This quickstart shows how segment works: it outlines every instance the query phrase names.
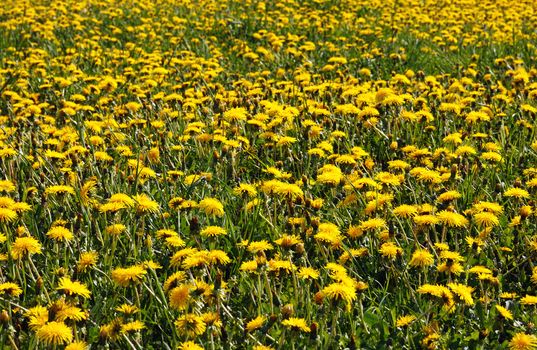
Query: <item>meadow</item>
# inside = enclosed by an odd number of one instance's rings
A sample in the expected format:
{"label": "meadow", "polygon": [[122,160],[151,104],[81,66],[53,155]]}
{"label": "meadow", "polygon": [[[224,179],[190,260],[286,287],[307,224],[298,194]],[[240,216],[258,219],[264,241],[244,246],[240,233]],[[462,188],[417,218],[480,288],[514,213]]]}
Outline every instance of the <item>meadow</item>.
{"label": "meadow", "polygon": [[530,0],[240,0],[158,0],[9,0],[0,2],[0,349],[7,349],[464,349],[537,349],[537,65],[537,2]]}

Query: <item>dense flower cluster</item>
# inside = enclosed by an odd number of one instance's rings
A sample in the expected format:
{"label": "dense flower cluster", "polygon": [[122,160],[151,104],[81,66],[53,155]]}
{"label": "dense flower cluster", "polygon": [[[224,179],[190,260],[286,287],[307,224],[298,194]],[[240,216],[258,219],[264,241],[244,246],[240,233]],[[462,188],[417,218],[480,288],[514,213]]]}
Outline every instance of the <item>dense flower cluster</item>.
{"label": "dense flower cluster", "polygon": [[488,348],[537,349],[535,306],[537,302],[537,197],[537,66],[537,2],[528,0],[438,1],[405,0],[225,1],[13,0],[0,3],[0,342],[4,347],[86,349],[90,348],[179,349],[390,348],[394,343],[409,348]]}

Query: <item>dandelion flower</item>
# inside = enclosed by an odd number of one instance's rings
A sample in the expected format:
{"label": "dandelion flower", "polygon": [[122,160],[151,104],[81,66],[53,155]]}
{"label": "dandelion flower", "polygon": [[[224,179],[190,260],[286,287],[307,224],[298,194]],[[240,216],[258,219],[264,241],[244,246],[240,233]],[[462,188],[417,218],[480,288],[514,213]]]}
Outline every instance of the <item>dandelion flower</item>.
{"label": "dandelion flower", "polygon": [[54,194],[61,195],[67,194],[71,195],[75,195],[75,191],[73,187],[72,186],[62,185],[54,185],[56,186],[51,186],[46,188],[45,190],[45,194],[48,195],[56,195]]}
{"label": "dandelion flower", "polygon": [[203,350],[205,349],[201,346],[192,341],[187,341],[182,343],[178,345],[178,350]]}
{"label": "dandelion flower", "polygon": [[8,180],[0,180],[0,192],[14,192],[16,189],[16,187],[12,181]]}
{"label": "dandelion flower", "polygon": [[137,320],[129,322],[128,322],[121,325],[121,333],[125,334],[126,333],[132,333],[140,331],[145,328],[145,324],[141,321]]}
{"label": "dandelion flower", "polygon": [[522,305],[533,305],[537,304],[537,296],[527,295],[526,296],[521,298],[520,301]]}
{"label": "dandelion flower", "polygon": [[474,302],[471,294],[474,290],[474,288],[462,284],[456,283],[448,283],[448,286],[452,291],[455,294],[462,300],[466,303],[465,304],[470,306],[474,305]]}
{"label": "dandelion flower", "polygon": [[94,266],[97,262],[98,257],[98,253],[94,251],[88,251],[90,252],[85,252],[81,253],[79,260],[77,264],[77,269],[79,272],[83,272],[87,270],[89,267]]}
{"label": "dandelion flower", "polygon": [[525,190],[520,188],[513,187],[513,188],[508,189],[503,193],[505,197],[524,198],[528,198],[530,197],[529,193]]}
{"label": "dandelion flower", "polygon": [[8,208],[0,208],[0,222],[6,223],[9,222],[13,221],[17,218],[17,214],[16,211],[13,210]]}
{"label": "dandelion flower", "polygon": [[309,267],[301,267],[298,272],[297,275],[298,278],[305,279],[318,279],[320,275],[318,271],[316,269]]}
{"label": "dandelion flower", "polygon": [[322,289],[322,294],[335,301],[339,301],[344,300],[349,306],[355,300],[357,296],[354,286],[343,283],[333,283]]}
{"label": "dandelion flower", "polygon": [[439,221],[439,220],[440,219],[433,215],[427,214],[423,215],[418,215],[413,217],[413,221],[419,226],[432,226],[436,225]]}
{"label": "dandelion flower", "polygon": [[51,321],[53,322],[48,322],[37,330],[36,335],[38,339],[49,345],[59,345],[67,343],[72,341],[73,337],[73,333],[71,328],[66,325],[62,322]]}
{"label": "dandelion flower", "polygon": [[513,320],[513,316],[511,312],[507,309],[499,305],[495,305],[495,307],[499,314],[504,318],[508,320]]}
{"label": "dandelion flower", "polygon": [[405,315],[399,317],[396,322],[396,327],[402,327],[400,328],[406,327],[416,320],[416,317],[413,315]]}
{"label": "dandelion flower", "polygon": [[86,342],[82,341],[75,341],[66,346],[64,350],[87,350],[88,348],[88,346]]}
{"label": "dandelion flower", "polygon": [[253,272],[257,271],[258,267],[258,264],[256,260],[252,260],[250,261],[246,261],[242,263],[239,269],[240,271],[249,272]]}
{"label": "dandelion flower", "polygon": [[266,320],[266,318],[262,316],[257,316],[257,317],[247,323],[245,329],[247,332],[251,332],[257,329],[260,329],[263,325]]}
{"label": "dandelion flower", "polygon": [[299,318],[291,317],[291,318],[281,321],[282,325],[293,330],[298,330],[309,333],[311,329],[303,318]]}
{"label": "dandelion flower", "polygon": [[6,294],[12,296],[18,296],[22,294],[22,290],[16,283],[10,282],[3,282],[5,283],[0,283],[0,295]]}
{"label": "dandelion flower", "polygon": [[118,268],[112,271],[112,279],[119,285],[125,287],[131,284],[139,283],[147,272],[143,267],[139,265],[135,265],[127,268]]}
{"label": "dandelion flower", "polygon": [[196,337],[204,333],[206,329],[206,325],[202,317],[191,313],[189,314],[181,315],[175,322],[176,328],[181,335],[185,335],[189,337]]}
{"label": "dandelion flower", "polygon": [[382,244],[379,250],[382,256],[389,258],[393,260],[394,259],[398,256],[401,256],[403,253],[403,249],[399,247],[392,242],[388,242],[383,244]]}
{"label": "dandelion flower", "polygon": [[519,332],[514,335],[509,343],[509,348],[512,350],[529,350],[536,349],[537,347],[537,337],[534,335],[529,335],[522,332]]}
{"label": "dandelion flower", "polygon": [[47,236],[55,240],[60,241],[69,241],[73,239],[73,233],[68,229],[62,226],[53,226],[46,234]]}
{"label": "dandelion flower", "polygon": [[393,214],[398,217],[401,218],[410,218],[415,216],[418,212],[416,206],[412,205],[403,204],[393,209]]}
{"label": "dandelion flower", "polygon": [[188,304],[190,297],[190,286],[186,285],[181,285],[172,289],[169,294],[170,306],[177,310],[182,310],[186,308]]}
{"label": "dandelion flower", "polygon": [[248,245],[247,250],[252,253],[256,254],[256,253],[274,249],[273,245],[268,242],[269,241],[263,240],[262,241],[258,241],[250,242]]}
{"label": "dandelion flower", "polygon": [[14,259],[20,259],[26,255],[30,255],[41,252],[41,246],[40,242],[36,239],[32,237],[18,237],[12,245],[11,248],[11,253]]}
{"label": "dandelion flower", "polygon": [[450,227],[465,227],[469,224],[468,219],[466,219],[463,215],[453,212],[444,210],[437,213],[437,218],[444,224],[445,224]]}
{"label": "dandelion flower", "polygon": [[200,231],[200,235],[202,236],[209,237],[213,237],[227,235],[227,231],[223,228],[218,226],[209,226]]}
{"label": "dandelion flower", "polygon": [[364,231],[372,231],[378,229],[383,229],[387,228],[387,224],[385,220],[380,218],[372,218],[374,219],[370,219],[363,221],[361,221],[359,227]]}
{"label": "dandelion flower", "polygon": [[148,213],[157,213],[159,210],[159,204],[151,199],[150,197],[144,194],[139,194],[133,197],[137,205],[136,208],[138,212],[143,214]]}
{"label": "dandelion flower", "polygon": [[120,193],[116,193],[111,196],[108,200],[109,203],[120,203],[127,207],[134,207],[136,201],[126,194]]}
{"label": "dandelion flower", "polygon": [[77,281],[73,281],[67,277],[62,277],[59,282],[57,289],[62,291],[68,295],[76,295],[81,296],[84,298],[89,298],[91,293],[86,286],[82,283]]}
{"label": "dandelion flower", "polygon": [[423,268],[431,265],[435,262],[434,261],[433,255],[426,250],[424,249],[419,249],[415,251],[414,252],[411,259],[409,263],[410,266]]}
{"label": "dandelion flower", "polygon": [[491,227],[498,226],[499,224],[499,220],[497,216],[492,213],[488,212],[482,212],[474,214],[473,218],[474,220],[479,226],[484,227]]}
{"label": "dandelion flower", "polygon": [[198,207],[208,216],[212,216],[221,217],[225,214],[223,205],[218,199],[212,198],[204,198],[198,203]]}

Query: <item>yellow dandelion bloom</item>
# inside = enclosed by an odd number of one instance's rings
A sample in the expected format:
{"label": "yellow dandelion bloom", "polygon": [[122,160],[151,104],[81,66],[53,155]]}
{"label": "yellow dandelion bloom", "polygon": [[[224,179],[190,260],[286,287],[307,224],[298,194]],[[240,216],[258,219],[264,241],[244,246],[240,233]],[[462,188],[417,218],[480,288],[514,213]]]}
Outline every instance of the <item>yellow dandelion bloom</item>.
{"label": "yellow dandelion bloom", "polygon": [[201,230],[200,234],[201,236],[210,237],[215,237],[220,236],[227,235],[227,231],[223,228],[218,226],[209,226]]}
{"label": "yellow dandelion bloom", "polygon": [[361,221],[359,227],[364,231],[371,231],[379,229],[385,229],[387,228],[387,224],[385,220],[380,218],[372,218],[374,219],[370,219],[363,221]]}
{"label": "yellow dandelion bloom", "polygon": [[62,322],[51,321],[53,322],[48,322],[39,328],[36,333],[37,338],[43,342],[48,345],[61,345],[72,341],[73,337],[73,333],[71,328],[66,325]]}
{"label": "yellow dandelion bloom", "polygon": [[144,214],[145,213],[157,213],[159,210],[159,204],[151,199],[150,197],[144,194],[138,194],[133,197],[133,198],[136,203],[136,208],[137,212]]}
{"label": "yellow dandelion bloom", "polygon": [[357,297],[356,291],[353,285],[348,284],[338,282],[340,283],[333,283],[327,286],[321,290],[322,294],[327,297],[335,301],[345,301],[350,308],[350,305]]}
{"label": "yellow dandelion bloom", "polygon": [[14,221],[16,218],[17,220],[17,212],[11,209],[7,208],[0,208],[0,222],[6,223]]}
{"label": "yellow dandelion bloom", "polygon": [[41,246],[40,242],[36,239],[32,237],[17,237],[11,247],[11,254],[14,259],[20,259],[26,256],[41,252]]}
{"label": "yellow dandelion bloom", "polygon": [[128,322],[121,325],[121,333],[125,334],[126,333],[132,333],[140,331],[145,328],[145,324],[141,321],[137,320],[129,322]]}
{"label": "yellow dandelion bloom", "polygon": [[419,249],[415,251],[414,252],[409,263],[410,266],[417,267],[425,267],[430,266],[434,263],[434,259],[432,254],[426,250],[424,249]]}
{"label": "yellow dandelion bloom", "polygon": [[98,253],[94,251],[88,251],[90,252],[85,252],[81,253],[79,260],[77,264],[77,269],[80,273],[85,271],[92,266],[93,266],[97,263],[98,257]]}
{"label": "yellow dandelion bloom", "polygon": [[75,191],[73,187],[72,186],[62,185],[54,185],[56,186],[51,186],[46,188],[45,190],[45,194],[48,195],[65,195],[63,194],[75,195]]}
{"label": "yellow dandelion bloom", "polygon": [[452,292],[456,295],[469,306],[474,305],[474,302],[471,294],[474,290],[474,288],[462,284],[456,283],[448,283],[448,287],[452,290]]}
{"label": "yellow dandelion bloom", "polygon": [[76,341],[67,345],[64,350],[86,350],[88,349],[88,345],[86,342],[82,341]]}
{"label": "yellow dandelion bloom", "polygon": [[318,279],[320,275],[318,271],[316,269],[309,267],[301,267],[298,272],[297,275],[298,278],[303,279]]}
{"label": "yellow dandelion bloom", "polygon": [[192,341],[185,341],[187,342],[180,343],[178,347],[178,350],[203,350],[205,349],[201,346]]}
{"label": "yellow dandelion bloom", "polygon": [[189,337],[196,337],[204,333],[206,329],[206,325],[202,317],[191,313],[182,315],[175,321],[175,325],[177,330],[179,334],[188,336]]}
{"label": "yellow dandelion bloom", "polygon": [[413,315],[403,315],[398,318],[396,322],[396,327],[400,327],[401,328],[409,326],[410,324],[416,320],[416,317]]}
{"label": "yellow dandelion bloom", "polygon": [[307,325],[306,321],[302,318],[289,317],[291,318],[282,321],[281,324],[287,328],[298,331],[302,331],[307,333],[311,332],[311,328]]}
{"label": "yellow dandelion bloom", "polygon": [[513,187],[506,190],[503,194],[505,197],[524,198],[528,198],[530,197],[529,193],[525,190],[520,188]]}
{"label": "yellow dandelion bloom", "polygon": [[86,286],[82,283],[77,281],[73,281],[67,277],[62,277],[60,280],[56,289],[62,291],[68,295],[76,295],[81,296],[84,298],[89,298],[91,293]]}
{"label": "yellow dandelion bloom", "polygon": [[392,242],[386,242],[388,243],[383,243],[380,248],[379,251],[381,254],[383,256],[390,259],[394,259],[399,256],[403,255],[403,249],[399,247],[395,244]]}
{"label": "yellow dandelion bloom", "polygon": [[213,198],[203,198],[198,204],[198,208],[200,208],[207,216],[211,216],[222,217],[225,213],[223,204],[217,199]]}
{"label": "yellow dandelion bloom", "polygon": [[16,297],[22,294],[22,290],[16,283],[10,282],[3,282],[5,283],[0,283],[0,295],[4,295],[5,294]]}
{"label": "yellow dandelion bloom", "polygon": [[171,307],[177,310],[181,310],[185,309],[188,305],[190,298],[190,285],[179,285],[171,290],[169,293],[169,299]]}
{"label": "yellow dandelion bloom", "polygon": [[455,212],[453,212],[444,210],[437,213],[437,217],[439,221],[446,225],[450,227],[464,227],[468,226],[469,222],[464,216]]}
{"label": "yellow dandelion bloom", "polygon": [[514,334],[508,345],[510,350],[528,350],[537,349],[537,336],[533,335],[526,334],[522,332]]}
{"label": "yellow dandelion bloom", "polygon": [[68,229],[64,227],[60,226],[53,226],[46,234],[47,236],[55,240],[60,241],[68,241],[72,240],[74,236],[72,232]]}
{"label": "yellow dandelion bloom", "polygon": [[111,275],[113,280],[119,285],[124,287],[141,282],[142,278],[148,273],[144,267],[137,265],[125,268],[118,268],[112,271]]}
{"label": "yellow dandelion bloom", "polygon": [[537,296],[527,295],[526,296],[521,298],[520,301],[522,305],[533,305],[537,304]]}
{"label": "yellow dandelion bloom", "polygon": [[508,320],[513,320],[513,316],[511,312],[507,309],[499,305],[495,305],[495,307],[499,314],[500,315],[504,318]]}
{"label": "yellow dandelion bloom", "polygon": [[263,325],[265,323],[266,319],[264,316],[257,316],[257,317],[247,323],[245,329],[247,332],[251,332],[255,330],[260,329]]}

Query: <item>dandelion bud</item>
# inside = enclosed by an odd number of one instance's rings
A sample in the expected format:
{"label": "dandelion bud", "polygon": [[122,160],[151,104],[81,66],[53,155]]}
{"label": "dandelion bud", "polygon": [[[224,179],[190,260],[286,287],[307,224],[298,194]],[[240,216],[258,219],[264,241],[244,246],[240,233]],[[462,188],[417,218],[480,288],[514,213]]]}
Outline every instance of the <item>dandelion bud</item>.
{"label": "dandelion bud", "polygon": [[532,214],[532,208],[529,206],[522,206],[519,211],[519,213],[522,219],[524,219],[528,217]]}
{"label": "dandelion bud", "polygon": [[36,288],[38,291],[42,289],[43,287],[44,282],[43,281],[42,277],[38,277],[36,281]]}
{"label": "dandelion bud", "polygon": [[27,227],[21,226],[19,226],[16,230],[17,236],[20,237],[24,236],[28,234],[28,232],[26,228]]}
{"label": "dandelion bud", "polygon": [[292,316],[294,312],[294,308],[292,304],[285,304],[281,309],[282,317],[285,319],[287,319]]}
{"label": "dandelion bud", "polygon": [[214,286],[214,291],[218,291],[221,287],[222,283],[222,273],[219,271],[216,276]]}
{"label": "dandelion bud", "polygon": [[451,168],[450,177],[451,179],[455,179],[457,174],[458,168],[456,164],[452,164]]}
{"label": "dandelion bud", "polygon": [[150,162],[154,163],[158,163],[160,160],[160,152],[158,147],[154,147],[150,149],[148,153],[148,158]]}
{"label": "dandelion bud", "polygon": [[304,244],[302,243],[298,243],[300,244],[296,244],[295,249],[295,253],[299,255],[300,256],[304,254],[305,252]]}
{"label": "dandelion bud", "polygon": [[361,292],[366,290],[367,288],[368,290],[368,284],[364,282],[360,281],[355,284],[355,288],[357,292]]}
{"label": "dandelion bud", "polygon": [[145,246],[149,249],[151,249],[152,245],[152,240],[151,236],[148,236],[145,241]]}
{"label": "dandelion bud", "polygon": [[266,334],[270,328],[275,324],[278,319],[278,317],[276,315],[272,314],[269,318],[267,323],[265,327],[263,328],[263,332]]}
{"label": "dandelion bud", "polygon": [[0,324],[7,326],[7,325],[11,319],[11,318],[7,311],[6,310],[2,310],[2,312],[0,314]]}
{"label": "dandelion bud", "polygon": [[316,322],[312,322],[310,326],[311,331],[310,334],[310,339],[316,339],[317,335],[318,328],[318,324]]}
{"label": "dandelion bud", "polygon": [[394,141],[390,143],[390,149],[393,150],[397,150],[398,148],[398,142],[396,141]]}
{"label": "dandelion bud", "polygon": [[199,233],[200,229],[199,221],[197,217],[193,217],[190,221],[190,233],[195,235]]}
{"label": "dandelion bud", "polygon": [[256,259],[255,259],[258,265],[265,265],[267,261],[266,256],[264,252],[261,251],[257,253]]}
{"label": "dandelion bud", "polygon": [[322,305],[324,300],[324,294],[320,291],[316,293],[315,294],[313,299],[314,301],[317,305]]}

